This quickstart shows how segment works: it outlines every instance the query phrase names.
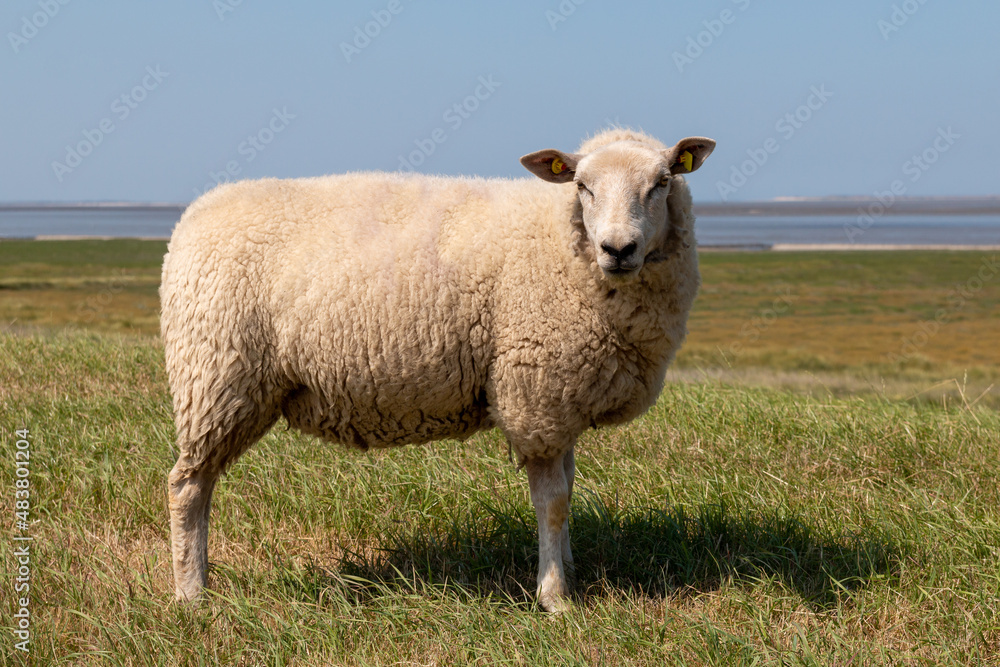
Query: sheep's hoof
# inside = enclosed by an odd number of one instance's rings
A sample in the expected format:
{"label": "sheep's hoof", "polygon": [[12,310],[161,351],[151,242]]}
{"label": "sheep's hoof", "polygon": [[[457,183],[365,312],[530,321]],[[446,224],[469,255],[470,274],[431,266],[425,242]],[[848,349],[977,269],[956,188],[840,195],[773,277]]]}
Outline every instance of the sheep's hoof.
{"label": "sheep's hoof", "polygon": [[198,596],[190,597],[182,593],[175,593],[174,598],[175,603],[187,607],[198,607],[202,602],[202,596]]}
{"label": "sheep's hoof", "polygon": [[194,586],[187,588],[175,588],[174,598],[176,602],[184,606],[196,607],[202,605],[206,601],[206,597],[203,586]]}
{"label": "sheep's hoof", "polygon": [[551,614],[559,615],[568,612],[572,607],[571,601],[566,597],[555,595],[543,595],[538,598],[539,603],[543,610]]}

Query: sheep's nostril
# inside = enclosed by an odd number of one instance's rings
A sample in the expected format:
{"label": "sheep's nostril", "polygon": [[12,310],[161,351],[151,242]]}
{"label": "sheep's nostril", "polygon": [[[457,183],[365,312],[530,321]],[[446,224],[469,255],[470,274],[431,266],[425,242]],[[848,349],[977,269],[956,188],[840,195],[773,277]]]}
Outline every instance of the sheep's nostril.
{"label": "sheep's nostril", "polygon": [[631,242],[620,248],[616,248],[608,243],[601,243],[601,249],[609,255],[620,261],[635,252],[637,245],[635,242]]}

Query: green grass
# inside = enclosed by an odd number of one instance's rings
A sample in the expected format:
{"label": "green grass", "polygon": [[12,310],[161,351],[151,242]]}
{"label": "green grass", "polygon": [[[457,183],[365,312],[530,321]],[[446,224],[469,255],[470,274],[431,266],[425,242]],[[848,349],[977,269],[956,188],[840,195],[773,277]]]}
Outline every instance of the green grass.
{"label": "green grass", "polygon": [[[164,479],[174,460],[170,406],[159,341],[121,325],[120,291],[104,306],[107,319],[58,334],[58,317],[0,332],[0,436],[8,461],[0,466],[0,512],[13,517],[14,429],[31,430],[33,664],[304,664],[969,665],[998,663],[1000,645],[1000,415],[959,381],[969,400],[920,401],[864,384],[874,366],[845,360],[842,368],[802,370],[778,354],[775,369],[753,365],[754,349],[732,364],[711,357],[711,345],[686,358],[652,411],[626,427],[588,432],[581,438],[571,524],[576,564],[573,611],[553,618],[534,606],[535,526],[524,474],[516,471],[498,432],[482,433],[466,443],[446,442],[362,454],[302,436],[279,425],[238,461],[216,491],[210,547],[210,601],[194,610],[173,603]],[[751,254],[704,256],[706,288],[696,321],[728,323],[760,310],[772,276],[799,262],[810,266],[790,281],[801,294],[822,294],[830,273],[851,265],[853,254],[823,268],[821,257]],[[12,647],[13,533],[0,540],[0,654],[2,664],[24,664]],[[53,266],[80,265],[80,272],[99,277],[116,263],[114,249],[96,247],[88,259],[64,254]],[[949,362],[927,358],[920,377],[895,369],[894,382],[927,383],[952,371]],[[711,291],[714,278],[749,307],[725,314],[725,294]],[[807,330],[814,315],[799,307],[783,315]],[[158,270],[150,254],[129,269],[152,275]],[[886,260],[858,257],[856,292],[864,292],[864,263]],[[25,278],[23,265],[13,261],[0,279]],[[976,322],[993,315],[976,301],[967,311]],[[93,294],[93,287],[66,284],[56,291]],[[967,266],[942,263],[942,276],[959,275]],[[929,277],[920,288],[927,296],[943,289]],[[801,377],[814,377],[820,389],[791,385]],[[0,298],[34,288],[0,288]]]}
{"label": "green grass", "polygon": [[[217,491],[211,545],[213,601],[197,610],[172,604],[164,478],[173,461],[170,415],[160,349],[154,341],[78,335],[48,338],[0,337],[5,451],[11,451],[13,428],[30,428],[33,460],[35,661],[153,664],[181,662],[272,664],[516,663],[753,664],[866,664],[971,664],[996,652],[1000,640],[998,471],[1000,420],[993,411],[854,399],[824,399],[710,383],[669,386],[653,411],[625,428],[586,433],[579,446],[579,475],[572,520],[577,560],[575,609],[564,617],[550,618],[535,610],[531,593],[536,553],[534,522],[523,476],[513,469],[498,433],[485,433],[470,441],[358,454],[277,428],[239,461]],[[0,471],[0,488],[13,488],[12,465]],[[0,544],[4,566],[11,567],[11,541]]]}
{"label": "green grass", "polygon": [[104,332],[143,334],[158,333],[158,290],[162,260],[166,250],[166,242],[122,239],[111,241],[31,241],[9,240],[0,241],[0,327],[17,330],[55,330],[72,327]]}

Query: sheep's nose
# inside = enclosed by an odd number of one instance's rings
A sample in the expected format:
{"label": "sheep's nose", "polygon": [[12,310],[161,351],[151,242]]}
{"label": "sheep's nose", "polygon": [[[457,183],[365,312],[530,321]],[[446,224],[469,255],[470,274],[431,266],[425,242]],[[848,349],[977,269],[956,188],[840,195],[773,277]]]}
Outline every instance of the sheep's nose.
{"label": "sheep's nose", "polygon": [[607,242],[601,244],[601,249],[619,262],[621,262],[635,252],[637,245],[635,242],[630,242],[620,248],[616,248]]}

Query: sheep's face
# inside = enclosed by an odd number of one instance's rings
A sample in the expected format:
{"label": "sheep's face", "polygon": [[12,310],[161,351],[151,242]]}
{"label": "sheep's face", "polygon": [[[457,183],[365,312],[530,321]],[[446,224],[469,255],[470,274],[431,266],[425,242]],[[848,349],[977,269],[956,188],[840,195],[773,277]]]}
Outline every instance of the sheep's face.
{"label": "sheep's face", "polygon": [[670,149],[661,149],[636,141],[616,141],[585,155],[567,154],[550,149],[525,156],[520,160],[524,166],[541,178],[550,182],[575,184],[582,209],[583,223],[600,269],[609,280],[623,282],[635,279],[648,257],[666,237],[668,222],[667,200],[674,175],[695,171],[714,148],[715,142],[707,138],[695,137],[683,140]]}
{"label": "sheep's face", "polygon": [[666,202],[672,179],[669,163],[659,151],[635,142],[617,142],[585,156],[578,162],[574,179],[582,208],[584,226],[595,251],[598,264],[606,276],[614,280],[629,280],[638,273],[655,239],[661,238],[667,222]]}

